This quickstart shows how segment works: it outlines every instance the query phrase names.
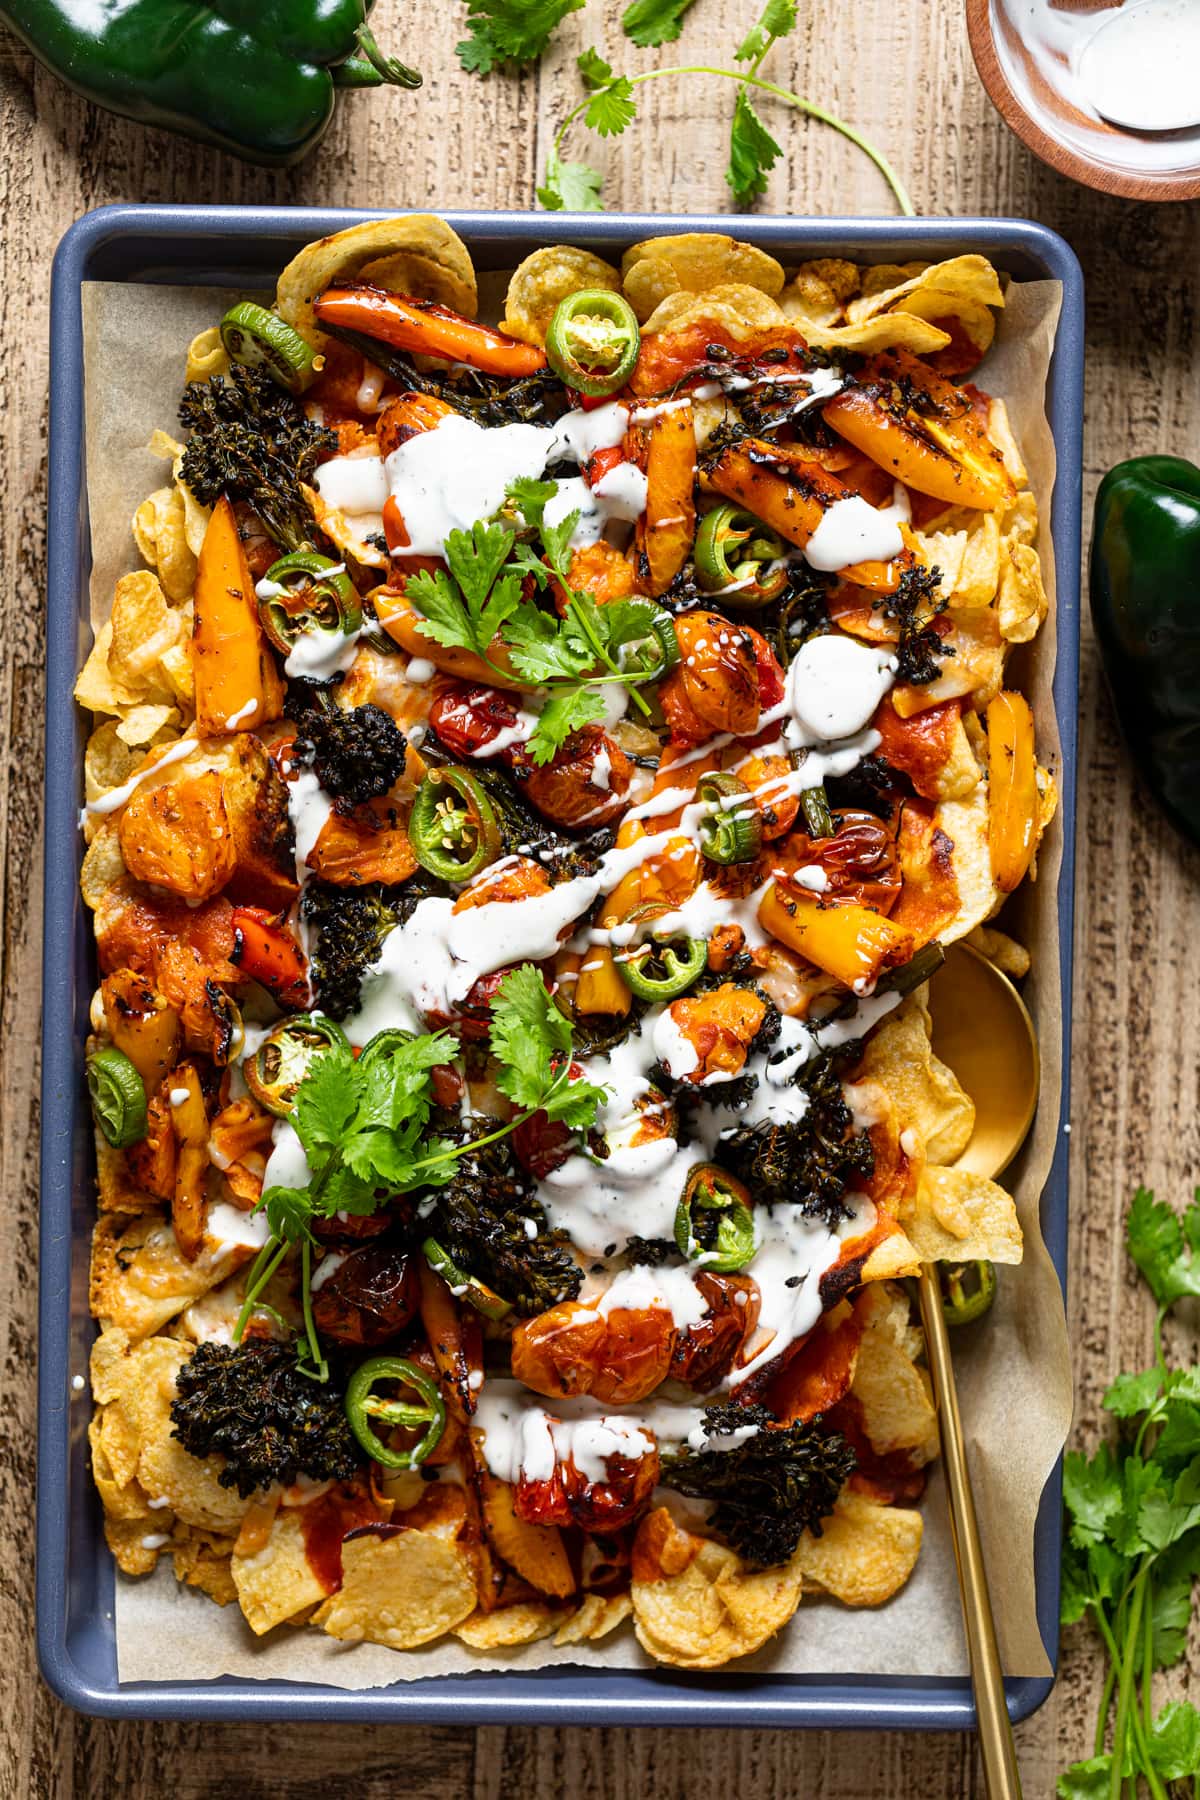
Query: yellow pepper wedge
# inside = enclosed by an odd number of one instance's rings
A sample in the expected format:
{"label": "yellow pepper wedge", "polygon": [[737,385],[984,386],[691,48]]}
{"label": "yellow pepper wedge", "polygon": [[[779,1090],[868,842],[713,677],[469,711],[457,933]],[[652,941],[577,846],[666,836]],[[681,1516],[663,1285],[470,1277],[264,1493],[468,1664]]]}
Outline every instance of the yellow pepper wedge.
{"label": "yellow pepper wedge", "polygon": [[888,918],[856,903],[832,905],[774,882],[766,891],[758,908],[758,921],[774,938],[847,986],[873,983],[885,967],[903,963],[910,958],[914,946],[911,934],[891,923]]}
{"label": "yellow pepper wedge", "polygon": [[658,414],[649,435],[646,464],[647,492],[644,526],[639,526],[640,547],[644,550],[649,576],[649,592],[655,596],[665,593],[686,560],[695,536],[694,486],[696,471],[696,442],[691,407],[684,406]]}
{"label": "yellow pepper wedge", "polygon": [[281,717],[285,687],[259,622],[253,581],[230,501],[223,495],[211,514],[198,561],[192,646],[197,730],[201,735],[220,734],[239,727],[248,730]]}
{"label": "yellow pepper wedge", "polygon": [[993,877],[998,888],[1006,894],[1016,889],[1027,873],[1036,846],[1039,805],[1033,715],[1027,700],[1018,693],[1003,690],[990,701],[986,714],[988,745],[989,805],[989,846]]}
{"label": "yellow pepper wedge", "polygon": [[194,1261],[203,1247],[206,1210],[206,1175],[209,1164],[208,1147],[209,1125],[198,1073],[194,1065],[190,1062],[177,1066],[171,1073],[172,1094],[183,1089],[187,1097],[171,1103],[171,1117],[178,1148],[172,1215],[172,1222],[179,1251],[188,1261]]}

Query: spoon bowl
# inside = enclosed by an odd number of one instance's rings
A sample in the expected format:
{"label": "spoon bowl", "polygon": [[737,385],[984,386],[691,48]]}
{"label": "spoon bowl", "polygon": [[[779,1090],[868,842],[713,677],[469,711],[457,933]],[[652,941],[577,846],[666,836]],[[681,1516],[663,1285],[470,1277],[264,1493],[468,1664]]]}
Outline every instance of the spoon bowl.
{"label": "spoon bowl", "polygon": [[973,1135],[954,1166],[992,1179],[1011,1163],[1029,1131],[1036,1110],[1040,1080],[1040,1058],[1036,1034],[1030,1014],[1012,981],[972,946],[960,941],[947,949],[945,962],[931,982],[932,1043],[935,1053],[951,1069],[977,1107]]}

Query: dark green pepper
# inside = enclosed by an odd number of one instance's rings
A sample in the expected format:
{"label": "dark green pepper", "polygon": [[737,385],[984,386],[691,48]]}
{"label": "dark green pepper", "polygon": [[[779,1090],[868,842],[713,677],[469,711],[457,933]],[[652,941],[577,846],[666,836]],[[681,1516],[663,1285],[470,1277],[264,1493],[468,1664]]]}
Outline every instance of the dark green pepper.
{"label": "dark green pepper", "polygon": [[365,0],[218,0],[211,6],[196,0],[108,0],[86,7],[63,0],[0,0],[0,16],[46,66],[85,98],[117,114],[210,143],[254,162],[274,166],[295,164],[314,148],[332,119],[336,87],[392,85],[416,88],[421,75],[381,53],[365,23]]}
{"label": "dark green pepper", "polygon": [[1102,657],[1119,722],[1139,772],[1179,830],[1200,844],[1200,467],[1179,458],[1153,454],[1119,464],[1103,479],[1096,498],[1090,569],[1091,608]]}

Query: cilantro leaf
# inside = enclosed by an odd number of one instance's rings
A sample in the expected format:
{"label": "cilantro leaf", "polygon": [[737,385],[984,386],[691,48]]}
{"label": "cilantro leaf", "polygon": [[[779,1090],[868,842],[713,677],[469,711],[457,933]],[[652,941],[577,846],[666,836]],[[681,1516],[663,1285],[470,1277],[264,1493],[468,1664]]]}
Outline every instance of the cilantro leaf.
{"label": "cilantro leaf", "polygon": [[603,136],[612,136],[621,134],[635,117],[636,109],[631,81],[624,77],[619,77],[594,92],[585,112],[585,124]]}
{"label": "cilantro leaf", "polygon": [[1126,1373],[1119,1374],[1102,1399],[1102,1405],[1118,1418],[1131,1418],[1148,1409],[1162,1391],[1162,1374],[1157,1366],[1137,1375]]}
{"label": "cilantro leaf", "polygon": [[1200,1189],[1181,1220],[1171,1207],[1156,1200],[1152,1192],[1140,1187],[1136,1193],[1127,1218],[1126,1235],[1129,1253],[1147,1281],[1160,1305],[1165,1306],[1184,1296],[1200,1296]]}
{"label": "cilantro leaf", "polygon": [[588,671],[595,660],[590,648],[564,630],[561,622],[534,606],[524,606],[505,625],[503,640],[519,673],[531,681],[539,683],[562,678],[574,680]]}
{"label": "cilantro leaf", "polygon": [[554,1094],[547,1096],[543,1107],[549,1119],[560,1121],[573,1129],[584,1131],[593,1126],[599,1108],[607,1098],[607,1089],[579,1079],[565,1082]]}
{"label": "cilantro leaf", "polygon": [[1154,1721],[1149,1744],[1150,1758],[1158,1774],[1167,1781],[1176,1781],[1200,1775],[1200,1712],[1189,1702],[1169,1702]]}
{"label": "cilantro leaf", "polygon": [[1200,1531],[1187,1534],[1168,1550],[1156,1565],[1154,1582],[1150,1597],[1152,1624],[1152,1653],[1156,1668],[1170,1666],[1182,1656],[1187,1646],[1193,1584],[1200,1571]]}
{"label": "cilantro leaf", "polygon": [[511,62],[519,65],[536,61],[547,47],[554,32],[567,15],[582,8],[585,0],[468,0],[470,36],[455,47],[462,67],[471,73],[488,74],[498,63]]}
{"label": "cilantro leaf", "polygon": [[1064,1503],[1072,1519],[1071,1536],[1073,1542],[1084,1547],[1105,1537],[1122,1510],[1121,1472],[1109,1446],[1103,1443],[1091,1459],[1079,1451],[1068,1452],[1064,1460]]}
{"label": "cilantro leaf", "polygon": [[782,149],[759,118],[746,89],[740,88],[736,99],[730,133],[730,158],[725,177],[739,208],[745,209],[765,191],[767,175],[782,154]]}
{"label": "cilantro leaf", "polygon": [[469,532],[451,531],[445,540],[445,555],[450,571],[421,571],[408,579],[406,592],[423,616],[418,629],[444,646],[465,648],[486,659],[494,635],[521,602],[519,573],[503,569],[513,545],[512,535],[503,524],[477,521]]}
{"label": "cilantro leaf", "polygon": [[1200,1408],[1191,1403],[1172,1399],[1166,1407],[1163,1428],[1155,1447],[1156,1458],[1164,1463],[1192,1458],[1200,1453]]}
{"label": "cilantro leaf", "polygon": [[522,1109],[537,1108],[554,1079],[554,1059],[570,1058],[572,1043],[570,1024],[553,1001],[537,968],[527,962],[508,974],[500,984],[492,1002],[489,1040],[491,1052],[502,1066],[496,1082],[502,1091]]}
{"label": "cilantro leaf", "polygon": [[260,1203],[265,1213],[270,1231],[278,1241],[296,1244],[311,1236],[310,1227],[313,1209],[308,1189],[276,1185],[265,1190]]}
{"label": "cilantro leaf", "polygon": [[509,483],[506,489],[506,497],[514,503],[520,512],[527,526],[540,532],[542,525],[545,507],[555,496],[558,490],[556,482],[521,476]]}
{"label": "cilantro leaf", "polygon": [[613,650],[627,644],[642,641],[650,636],[661,609],[652,601],[636,598],[610,602],[596,609],[598,622],[608,649]]}
{"label": "cilantro leaf", "polygon": [[604,210],[600,196],[603,178],[599,172],[585,163],[564,160],[553,146],[548,153],[544,183],[535,190],[540,204],[548,210],[599,212]]}
{"label": "cilantro leaf", "polygon": [[548,764],[573,732],[588,724],[600,722],[604,717],[606,709],[604,698],[597,687],[582,686],[556,691],[541,711],[535,728],[524,747],[526,752],[539,767]]}
{"label": "cilantro leaf", "polygon": [[1149,1550],[1163,1551],[1200,1524],[1200,1458],[1196,1458],[1176,1479],[1168,1492],[1162,1481],[1162,1471],[1154,1469],[1159,1481],[1142,1496],[1137,1514],[1137,1531]]}
{"label": "cilantro leaf", "polygon": [[467,610],[457,586],[443,569],[435,571],[422,570],[408,577],[406,584],[406,595],[422,615],[418,628],[422,634],[447,647],[460,647],[479,653],[477,626]]}
{"label": "cilantro leaf", "polygon": [[445,559],[473,614],[480,612],[513,546],[511,535],[503,525],[480,520],[475,523],[470,531],[454,530],[447,535],[445,542]]}
{"label": "cilantro leaf", "polygon": [[576,65],[584,86],[590,90],[605,86],[614,79],[615,71],[594,47],[588,47],[576,59]]}
{"label": "cilantro leaf", "polygon": [[1059,1776],[1056,1786],[1057,1800],[1108,1800],[1111,1790],[1112,1755],[1106,1753],[1074,1764]]}
{"label": "cilantro leaf", "polygon": [[543,516],[539,527],[546,561],[563,582],[569,586],[568,573],[570,558],[570,541],[581,516],[578,509],[572,509],[554,523],[548,523]]}
{"label": "cilantro leaf", "polygon": [[794,28],[797,21],[798,0],[768,0],[762,14],[734,52],[737,61],[758,61],[763,58],[774,40],[788,35]]}
{"label": "cilantro leaf", "polygon": [[676,40],[680,35],[683,19],[694,0],[632,0],[622,15],[622,27],[626,35],[640,48],[653,47]]}
{"label": "cilantro leaf", "polygon": [[362,1095],[362,1079],[347,1047],[335,1046],[315,1057],[298,1089],[291,1122],[310,1161],[325,1161],[320,1153],[336,1149],[355,1115]]}

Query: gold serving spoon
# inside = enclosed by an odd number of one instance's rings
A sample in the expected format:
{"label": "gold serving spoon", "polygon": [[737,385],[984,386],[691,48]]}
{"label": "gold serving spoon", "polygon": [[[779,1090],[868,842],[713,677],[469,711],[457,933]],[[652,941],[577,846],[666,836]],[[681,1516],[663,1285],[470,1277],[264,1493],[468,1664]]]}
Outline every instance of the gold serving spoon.
{"label": "gold serving spoon", "polygon": [[[1036,1109],[1040,1072],[1037,1039],[1029,1013],[1012,982],[971,946],[961,943],[951,947],[930,989],[934,1052],[952,1068],[976,1106],[975,1129],[956,1166],[993,1178],[1010,1163],[1027,1135]],[[1020,1800],[1022,1791],[963,1436],[941,1289],[935,1265],[925,1262],[920,1274],[920,1301],[948,1490],[950,1515],[986,1788],[990,1800]]]}

